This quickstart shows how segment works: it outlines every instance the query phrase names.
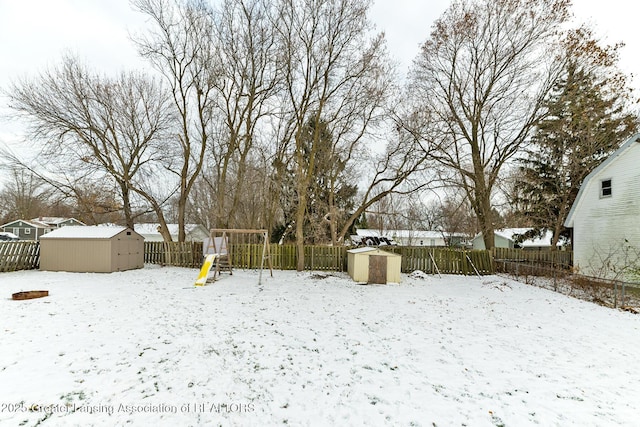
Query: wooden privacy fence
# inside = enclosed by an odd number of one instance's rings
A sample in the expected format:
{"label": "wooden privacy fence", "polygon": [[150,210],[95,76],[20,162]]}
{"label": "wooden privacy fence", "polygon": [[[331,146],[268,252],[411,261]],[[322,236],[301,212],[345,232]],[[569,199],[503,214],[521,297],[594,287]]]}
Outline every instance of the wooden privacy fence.
{"label": "wooden privacy fence", "polygon": [[20,241],[15,242],[0,242],[0,272],[7,272],[21,270],[35,269],[39,268],[39,242]]}
{"label": "wooden privacy fence", "polygon": [[[401,254],[402,258],[401,271],[407,273],[417,270],[432,274],[439,272],[445,274],[460,274],[471,275],[476,274],[476,269],[479,274],[492,274],[494,270],[491,256],[489,251],[462,251],[443,248],[389,246],[380,248],[393,253]],[[347,271],[347,247],[313,246],[305,246],[305,270]],[[262,257],[262,245],[231,245],[232,265],[239,268],[259,268]],[[297,254],[295,245],[282,245],[272,244],[270,249],[273,269],[294,270],[297,264]]]}
{"label": "wooden privacy fence", "polygon": [[573,266],[573,251],[567,251],[535,250],[530,250],[503,248],[492,248],[492,255],[497,262],[519,262],[566,268]]}
{"label": "wooden privacy fence", "polygon": [[408,273],[418,270],[431,274],[439,273],[446,274],[457,274],[472,275],[477,273],[482,275],[493,274],[493,264],[489,251],[479,250],[468,251],[445,248],[419,247],[387,247],[381,249],[402,255],[402,261],[401,272]]}
{"label": "wooden privacy fence", "polygon": [[198,268],[202,265],[203,259],[203,242],[144,242],[144,262],[147,263],[185,267]]}
{"label": "wooden privacy fence", "polygon": [[[418,270],[431,274],[439,272],[443,274],[463,274],[467,275],[480,274],[491,274],[495,271],[490,251],[462,251],[443,248],[387,246],[380,249],[402,255],[401,272],[408,273]],[[145,242],[144,262],[149,263],[194,268],[200,268],[203,260],[202,242]],[[27,269],[37,269],[39,265],[39,242],[2,242],[0,246],[0,272]],[[347,271],[347,247],[313,246],[305,246],[305,270],[332,271]],[[233,267],[253,269],[261,267],[263,244],[235,244],[230,246]],[[271,244],[271,261],[274,269],[295,270],[297,265],[297,254],[295,245],[283,245]],[[523,256],[522,251],[514,254],[505,254],[498,251],[498,256],[510,256],[514,257]],[[268,265],[265,259],[264,268]]]}

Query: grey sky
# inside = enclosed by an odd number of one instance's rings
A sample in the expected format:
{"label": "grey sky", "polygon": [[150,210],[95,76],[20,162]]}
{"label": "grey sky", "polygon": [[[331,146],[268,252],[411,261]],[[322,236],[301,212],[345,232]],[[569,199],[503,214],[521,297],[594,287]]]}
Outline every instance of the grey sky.
{"label": "grey sky", "polygon": [[[129,40],[129,33],[139,31],[144,25],[143,17],[131,10],[128,0],[0,0],[0,87],[5,88],[8,82],[26,74],[31,74],[59,62],[61,55],[66,51],[76,54],[94,68],[107,73],[112,73],[127,68],[138,68],[143,66]],[[380,31],[385,31],[391,54],[399,61],[400,71],[404,73],[417,53],[419,44],[428,38],[433,21],[439,17],[449,4],[448,0],[376,0],[370,15]],[[636,60],[640,45],[633,20],[634,0],[574,0],[574,10],[579,20],[590,22],[605,42],[612,43],[624,40],[626,44],[621,56],[621,65],[628,74],[640,73],[640,61]],[[14,141],[20,138],[20,129],[0,118],[0,141]],[[0,113],[6,111],[4,99],[0,99]],[[635,87],[640,87],[639,81],[633,81]]]}

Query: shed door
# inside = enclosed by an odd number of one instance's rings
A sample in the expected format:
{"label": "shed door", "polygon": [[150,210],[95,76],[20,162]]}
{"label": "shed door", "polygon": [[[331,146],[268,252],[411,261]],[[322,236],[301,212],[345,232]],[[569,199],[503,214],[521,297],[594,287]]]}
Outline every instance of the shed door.
{"label": "shed door", "polygon": [[387,284],[387,256],[371,255],[369,258],[369,275],[368,284]]}

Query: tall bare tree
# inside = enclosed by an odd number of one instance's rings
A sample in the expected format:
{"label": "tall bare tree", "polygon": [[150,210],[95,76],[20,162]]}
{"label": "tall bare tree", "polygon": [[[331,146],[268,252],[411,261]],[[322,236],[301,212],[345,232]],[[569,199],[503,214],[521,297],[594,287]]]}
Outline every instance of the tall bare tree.
{"label": "tall bare tree", "polygon": [[[309,189],[315,173],[317,152],[320,146],[318,142],[322,137],[320,124],[324,122],[333,136],[334,146],[348,158],[364,139],[373,123],[381,112],[389,89],[385,46],[383,34],[369,38],[371,28],[366,15],[371,2],[359,0],[281,0],[277,2],[278,14],[273,18],[278,40],[278,61],[281,70],[284,87],[281,101],[288,125],[282,137],[282,141],[291,141],[292,147],[285,144],[281,149],[290,150],[292,162],[295,166],[296,188],[295,234],[298,257],[298,270],[304,269],[304,225],[307,212]],[[305,133],[305,125],[312,120],[316,125],[310,139]]]}
{"label": "tall bare tree", "polygon": [[110,181],[119,189],[125,224],[130,227],[134,226],[133,194],[137,179],[150,164],[160,160],[163,154],[162,142],[169,125],[166,93],[159,84],[145,75],[133,73],[123,74],[116,78],[109,78],[93,73],[73,57],[65,57],[61,65],[43,72],[32,80],[25,79],[12,85],[8,93],[11,108],[25,117],[29,125],[30,134],[33,139],[42,143],[42,150],[37,159],[41,170],[49,171],[50,181],[66,182],[69,188],[73,182]]}
{"label": "tall bare tree", "polygon": [[216,104],[216,113],[219,119],[217,137],[211,144],[213,155],[212,167],[215,173],[211,188],[217,199],[214,213],[216,226],[230,227],[245,226],[238,222],[238,216],[245,217],[246,212],[238,211],[254,195],[247,192],[248,170],[254,167],[251,163],[254,158],[252,154],[260,140],[262,122],[272,113],[269,101],[274,96],[278,86],[276,63],[277,56],[274,27],[270,19],[271,2],[263,0],[224,0],[214,15],[213,41],[220,72],[215,86]]}
{"label": "tall bare tree", "polygon": [[175,113],[179,118],[174,142],[175,156],[165,164],[166,169],[177,179],[177,204],[178,240],[184,242],[187,205],[190,193],[202,169],[209,144],[214,108],[214,90],[219,70],[212,41],[213,22],[211,9],[205,1],[157,0],[132,0],[133,6],[149,17],[153,25],[148,34],[138,36],[135,40],[141,55],[149,60],[154,67],[161,73],[170,88]]}
{"label": "tall bare tree", "polygon": [[417,110],[422,111],[429,120],[432,134],[427,136],[432,151],[430,156],[451,171],[454,183],[464,189],[476,215],[487,248],[494,247],[494,227],[492,221],[492,195],[502,168],[520,149],[543,114],[542,103],[561,70],[557,50],[560,26],[568,19],[570,0],[454,0],[441,18],[436,21],[429,39],[424,43],[412,69],[410,87]]}

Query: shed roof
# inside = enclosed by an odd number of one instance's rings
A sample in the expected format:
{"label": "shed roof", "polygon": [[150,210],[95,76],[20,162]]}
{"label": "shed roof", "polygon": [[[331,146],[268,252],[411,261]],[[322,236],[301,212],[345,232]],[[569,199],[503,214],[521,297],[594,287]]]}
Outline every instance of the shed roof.
{"label": "shed roof", "polygon": [[365,252],[374,251],[378,249],[374,247],[360,247],[362,248],[351,249],[346,252],[351,253],[361,253]]}
{"label": "shed roof", "polygon": [[388,256],[402,256],[400,255],[392,252],[388,252],[380,249],[376,247],[360,247],[362,248],[357,248],[346,251],[349,253],[354,253],[354,254],[370,252],[376,252],[381,253]]}
{"label": "shed roof", "polygon": [[67,226],[55,230],[42,236],[41,239],[62,238],[98,239],[109,239],[126,230],[126,227],[118,226],[111,227],[99,226]]}

